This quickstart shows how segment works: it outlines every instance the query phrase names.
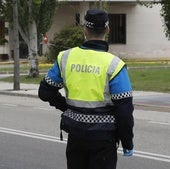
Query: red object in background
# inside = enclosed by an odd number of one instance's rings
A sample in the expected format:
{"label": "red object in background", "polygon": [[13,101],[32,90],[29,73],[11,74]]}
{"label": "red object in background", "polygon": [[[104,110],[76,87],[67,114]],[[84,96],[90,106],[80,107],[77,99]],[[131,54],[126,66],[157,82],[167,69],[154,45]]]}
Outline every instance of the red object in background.
{"label": "red object in background", "polygon": [[49,43],[48,42],[48,36],[45,34],[43,34],[43,39],[45,44]]}

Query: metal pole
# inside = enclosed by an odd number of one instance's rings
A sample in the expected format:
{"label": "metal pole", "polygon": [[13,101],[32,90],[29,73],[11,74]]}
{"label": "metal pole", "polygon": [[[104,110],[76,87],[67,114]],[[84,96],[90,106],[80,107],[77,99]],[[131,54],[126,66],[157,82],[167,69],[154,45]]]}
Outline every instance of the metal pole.
{"label": "metal pole", "polygon": [[14,90],[20,90],[20,72],[19,57],[19,40],[18,25],[18,13],[17,0],[13,0],[13,23],[14,39]]}

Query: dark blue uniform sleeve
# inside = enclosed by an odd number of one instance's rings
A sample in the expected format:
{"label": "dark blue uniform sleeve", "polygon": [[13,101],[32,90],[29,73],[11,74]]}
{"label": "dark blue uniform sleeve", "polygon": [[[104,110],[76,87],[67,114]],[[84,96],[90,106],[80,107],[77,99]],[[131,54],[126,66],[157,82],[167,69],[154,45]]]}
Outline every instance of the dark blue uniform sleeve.
{"label": "dark blue uniform sleeve", "polygon": [[59,91],[63,86],[63,81],[61,77],[61,76],[57,62],[56,62],[52,68],[50,69],[49,70],[47,74],[46,74],[44,78],[40,83],[39,89],[38,91],[38,95],[41,100],[49,102],[50,105],[56,107],[56,109],[61,109],[59,110],[64,111],[68,108],[67,107],[65,96],[64,98]]}
{"label": "dark blue uniform sleeve", "polygon": [[113,102],[116,109],[116,113],[115,116],[117,124],[117,134],[122,143],[122,147],[126,149],[133,149],[133,128],[134,124],[133,111],[134,109],[133,104],[132,89],[130,81],[126,67],[123,67],[121,71],[117,74],[117,76],[110,81],[110,91],[112,99]]}

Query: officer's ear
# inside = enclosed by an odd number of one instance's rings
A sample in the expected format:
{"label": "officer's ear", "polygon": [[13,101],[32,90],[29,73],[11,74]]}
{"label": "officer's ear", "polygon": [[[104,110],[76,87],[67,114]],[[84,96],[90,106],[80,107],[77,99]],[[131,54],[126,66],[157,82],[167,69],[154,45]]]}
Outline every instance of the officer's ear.
{"label": "officer's ear", "polygon": [[83,32],[85,40],[87,40],[88,32],[87,28],[85,27],[84,26]]}
{"label": "officer's ear", "polygon": [[110,31],[110,29],[108,25],[106,28],[105,34],[108,35]]}
{"label": "officer's ear", "polygon": [[83,31],[84,35],[88,36],[86,35],[88,35],[88,31],[86,27],[84,27]]}

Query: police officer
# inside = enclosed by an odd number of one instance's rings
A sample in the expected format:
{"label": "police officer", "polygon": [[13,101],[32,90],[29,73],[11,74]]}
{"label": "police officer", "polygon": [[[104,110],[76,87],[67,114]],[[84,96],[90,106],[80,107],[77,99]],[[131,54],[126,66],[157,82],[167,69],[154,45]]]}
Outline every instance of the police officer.
{"label": "police officer", "polygon": [[[82,46],[73,48],[60,52],[53,67],[48,72],[40,84],[39,91],[39,97],[44,101],[48,101],[50,105],[55,107],[63,112],[61,116],[61,129],[68,133],[68,139],[66,151],[67,163],[68,169],[115,169],[117,161],[117,146],[120,139],[123,149],[124,156],[133,156],[133,125],[134,127],[133,112],[132,89],[125,63],[120,59],[114,55],[108,52],[108,45],[104,38],[109,32],[109,25],[108,14],[103,10],[89,9],[85,15],[84,34],[86,41]],[[59,91],[64,86],[66,97],[62,96]]]}

